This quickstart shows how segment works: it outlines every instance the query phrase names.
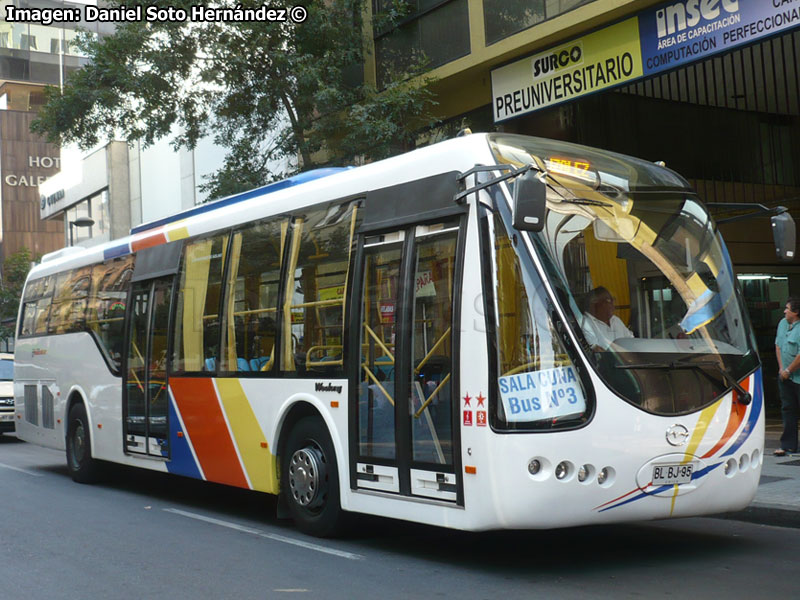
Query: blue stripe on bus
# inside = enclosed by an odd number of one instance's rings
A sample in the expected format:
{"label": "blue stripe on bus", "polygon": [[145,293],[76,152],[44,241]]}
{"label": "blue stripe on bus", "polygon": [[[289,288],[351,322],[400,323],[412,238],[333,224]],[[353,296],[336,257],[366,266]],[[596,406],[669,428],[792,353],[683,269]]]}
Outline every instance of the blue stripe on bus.
{"label": "blue stripe on bus", "polygon": [[291,187],[335,174],[354,167],[329,167],[308,171],[277,182],[272,183],[243,193],[202,204],[182,212],[135,227],[130,230],[131,235],[145,231],[190,217],[208,212],[249,199],[279,191]]}
{"label": "blue stripe on bus", "polygon": [[170,441],[171,460],[167,461],[166,465],[169,473],[181,475],[198,479],[202,479],[202,475],[198,467],[189,445],[188,435],[184,430],[182,438],[177,435],[180,430],[180,424],[175,407],[174,399],[170,398],[169,405]]}
{"label": "blue stripe on bus", "polygon": [[123,244],[104,249],[104,260],[110,260],[117,257],[124,256],[131,253],[130,244],[127,241]]}
{"label": "blue stripe on bus", "polygon": [[[646,491],[642,490],[639,494],[628,499],[608,507],[600,509],[598,512],[605,512],[647,497],[656,495],[665,492],[674,488],[675,484],[671,484],[667,485],[662,485],[655,489]],[[711,465],[694,473],[693,472],[691,480],[693,481],[702,478],[723,464],[722,462]]]}

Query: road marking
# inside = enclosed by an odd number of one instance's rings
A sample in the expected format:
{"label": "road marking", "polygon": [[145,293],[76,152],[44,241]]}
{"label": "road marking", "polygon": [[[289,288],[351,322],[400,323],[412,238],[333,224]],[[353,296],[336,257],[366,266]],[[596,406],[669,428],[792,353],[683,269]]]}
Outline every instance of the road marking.
{"label": "road marking", "polygon": [[32,476],[36,477],[40,477],[44,476],[43,474],[24,469],[5,464],[0,463],[0,467],[11,470],[26,474]]}
{"label": "road marking", "polygon": [[304,541],[262,531],[257,529],[210,517],[173,508],[165,508],[164,511],[209,523],[233,529],[238,531],[255,535],[272,540],[297,546],[316,551],[352,560],[361,560],[365,557],[361,555],[335,549]]}

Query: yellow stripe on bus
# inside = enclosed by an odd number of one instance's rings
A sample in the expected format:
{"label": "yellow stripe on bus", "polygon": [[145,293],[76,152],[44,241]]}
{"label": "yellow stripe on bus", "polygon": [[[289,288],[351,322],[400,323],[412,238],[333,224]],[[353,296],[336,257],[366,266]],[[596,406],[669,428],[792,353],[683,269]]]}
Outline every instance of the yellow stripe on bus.
{"label": "yellow stripe on bus", "polygon": [[189,237],[189,234],[187,226],[176,226],[176,224],[173,224],[167,229],[166,234],[167,238],[170,242],[180,240]]}
{"label": "yellow stripe on bus", "polygon": [[687,447],[683,462],[685,464],[691,460],[707,431],[716,412],[722,404],[721,399],[707,407],[701,412],[689,443]]}
{"label": "yellow stripe on bus", "polygon": [[[684,456],[682,464],[690,462],[703,439],[707,431],[716,412],[722,404],[722,400],[720,400],[707,407],[701,412]],[[671,517],[674,513],[675,503],[679,490],[679,486],[675,485],[669,513]]]}
{"label": "yellow stripe on bus", "polygon": [[241,385],[237,379],[216,379],[217,388],[245,469],[253,489],[269,493],[278,493],[279,487],[277,478],[276,457],[266,444],[266,438],[259,424]]}

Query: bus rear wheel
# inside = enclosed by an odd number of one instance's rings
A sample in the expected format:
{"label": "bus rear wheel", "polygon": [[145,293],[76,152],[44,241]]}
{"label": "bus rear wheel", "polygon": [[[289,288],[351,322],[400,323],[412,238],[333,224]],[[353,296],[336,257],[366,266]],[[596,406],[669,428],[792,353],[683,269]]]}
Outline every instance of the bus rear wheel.
{"label": "bus rear wheel", "polygon": [[281,488],[293,520],[301,531],[319,537],[333,536],[341,532],[343,525],[343,512],[340,505],[337,463],[331,439],[325,424],[320,418],[307,417],[300,420],[290,432],[281,461]]}
{"label": "bus rear wheel", "polygon": [[92,483],[98,480],[100,472],[100,464],[91,455],[90,430],[84,404],[76,404],[70,409],[68,419],[66,445],[66,453],[68,469],[73,480],[80,483]]}

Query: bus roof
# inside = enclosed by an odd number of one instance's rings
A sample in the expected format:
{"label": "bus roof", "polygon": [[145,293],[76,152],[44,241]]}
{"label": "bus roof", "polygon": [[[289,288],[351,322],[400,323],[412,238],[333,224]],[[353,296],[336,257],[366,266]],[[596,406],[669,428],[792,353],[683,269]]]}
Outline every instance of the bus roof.
{"label": "bus roof", "polygon": [[135,227],[130,230],[131,235],[145,231],[196,215],[211,211],[252,198],[276,192],[284,189],[328,176],[355,167],[331,167],[312,170],[275,182],[237,194],[213,201],[195,206],[170,216],[155,220]]}
{"label": "bus roof", "polygon": [[476,133],[447,140],[383,160],[358,167],[331,168],[315,170],[197,207],[133,228],[130,236],[83,249],[67,248],[48,254],[28,273],[31,279],[68,269],[122,257],[146,248],[229,228],[271,216],[291,213],[314,205],[339,199],[355,198],[368,192],[454,171],[465,172],[477,165],[489,165],[508,161],[507,157],[495,155],[491,146],[506,142],[529,153],[546,156],[554,152],[598,155],[598,164],[602,162],[620,163],[635,171],[632,181],[648,186],[657,183],[680,189],[689,189],[688,182],[672,171],[642,160],[608,151],[541,138],[503,134]]}
{"label": "bus roof", "polygon": [[406,153],[362,166],[313,171],[282,181],[184,211],[172,216],[135,227],[129,236],[79,250],[60,250],[44,256],[41,263],[33,268],[29,274],[31,279],[68,269],[121,257],[146,248],[231,227],[270,216],[293,211],[324,202],[356,196],[371,191],[451,171],[465,171],[478,164],[492,164],[494,160],[487,141],[487,134],[474,134],[447,140]]}

